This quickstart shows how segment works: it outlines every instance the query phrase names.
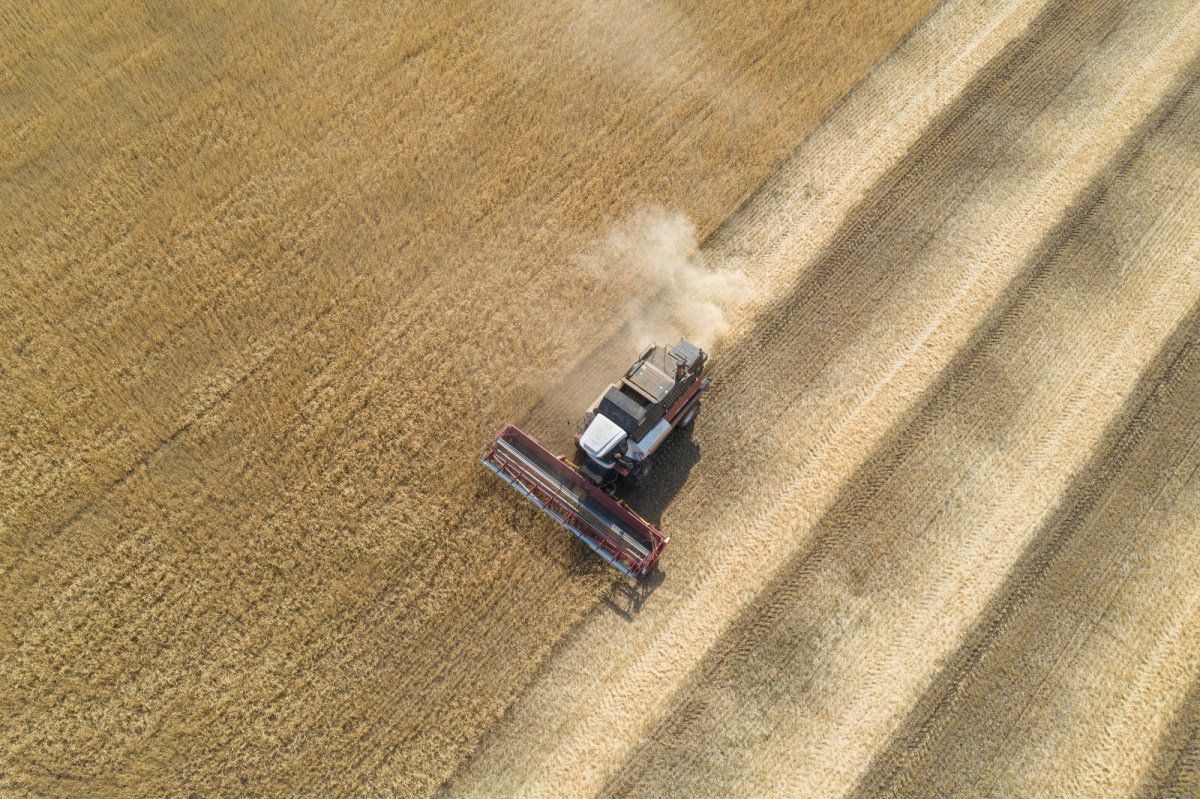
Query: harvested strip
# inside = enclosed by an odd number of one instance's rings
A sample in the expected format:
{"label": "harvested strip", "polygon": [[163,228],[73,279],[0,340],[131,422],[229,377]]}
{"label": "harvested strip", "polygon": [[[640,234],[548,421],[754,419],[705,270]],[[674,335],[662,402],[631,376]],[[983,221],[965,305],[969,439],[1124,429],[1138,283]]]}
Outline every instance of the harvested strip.
{"label": "harvested strip", "polygon": [[[759,318],[790,291],[839,233],[841,221],[857,206],[878,198],[880,182],[903,161],[915,145],[986,64],[1013,41],[1047,3],[1016,0],[985,5],[967,0],[948,0],[896,52],[877,67],[844,102],[838,105],[769,179],[760,185],[733,219],[720,227],[704,242],[703,261],[714,270],[739,270],[751,279],[756,299],[740,309],[732,322],[731,338],[750,335]],[[549,444],[569,448],[571,439],[561,420],[577,415],[615,375],[626,369],[635,320],[610,335],[547,393],[523,421]],[[645,344],[639,337],[633,343],[637,349]]]}
{"label": "harvested strip", "polygon": [[[648,745],[632,754],[609,787],[609,795],[727,795],[843,795],[853,788],[878,747],[887,743],[936,672],[1005,581],[1022,553],[1045,528],[1042,524],[1127,397],[1133,396],[1142,370],[1200,297],[1195,261],[1200,248],[1200,222],[1194,215],[1200,195],[1200,151],[1186,143],[1200,113],[1193,96],[1176,92],[1133,160],[1086,211],[996,325],[930,395],[929,403],[855,476],[833,510],[818,524],[811,547],[795,558],[720,644],[666,718],[647,736]],[[953,782],[979,748],[950,734],[945,741],[963,761],[913,769],[912,795],[943,795],[930,775]],[[1169,690],[1147,694],[1169,707],[1184,670],[1175,668]],[[1047,785],[1000,789],[1000,795],[1040,795]],[[1035,752],[1049,733],[1017,736]],[[981,731],[994,720],[984,709],[978,717]],[[1063,768],[1032,769],[1052,780]],[[1080,767],[1094,749],[1079,745]],[[1014,641],[1012,658],[1026,657]],[[1047,637],[1046,658],[1057,651]]]}
{"label": "harvested strip", "polygon": [[1096,470],[1104,488],[1080,514],[1068,516],[1041,535],[1067,538],[1043,571],[1018,575],[1007,591],[1021,597],[1018,609],[1002,621],[969,672],[958,674],[951,701],[887,792],[897,796],[1131,796],[1180,706],[1187,713],[1186,695],[1200,669],[1200,648],[1194,635],[1200,620],[1200,482],[1200,314],[1193,314],[1185,334],[1184,351],[1173,359],[1151,399],[1126,432],[1119,464],[1101,462]]}
{"label": "harvested strip", "polygon": [[[662,528],[688,531],[674,538],[663,583],[631,621],[598,615],[565,647],[449,794],[591,796],[619,764],[723,629],[800,544],[863,459],[971,338],[1058,219],[1161,100],[1192,50],[1195,20],[1181,2],[1125,14],[1130,4],[1065,4],[987,70],[863,210],[854,215],[793,295],[779,302],[725,359],[728,371],[716,385],[698,444],[719,457],[694,465],[686,486],[665,510]],[[869,736],[848,749],[831,777],[849,787],[871,748]],[[868,715],[879,741],[887,737],[889,719]],[[1127,78],[1113,87],[1110,69]]]}

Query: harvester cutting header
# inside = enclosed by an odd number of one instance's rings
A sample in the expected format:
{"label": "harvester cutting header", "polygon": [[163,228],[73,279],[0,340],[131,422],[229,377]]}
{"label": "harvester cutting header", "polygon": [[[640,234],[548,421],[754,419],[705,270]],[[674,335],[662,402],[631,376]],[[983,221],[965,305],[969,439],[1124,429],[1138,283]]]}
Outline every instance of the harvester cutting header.
{"label": "harvester cutting header", "polygon": [[651,470],[651,457],[674,429],[691,425],[700,407],[700,396],[710,383],[701,375],[708,355],[682,338],[675,346],[651,345],[617,383],[608,387],[587,412],[583,429],[576,437],[576,463],[556,456],[531,437],[510,424],[485,448],[480,461],[625,575],[639,580],[652,571],[668,539],[611,494],[618,484],[643,485]]}

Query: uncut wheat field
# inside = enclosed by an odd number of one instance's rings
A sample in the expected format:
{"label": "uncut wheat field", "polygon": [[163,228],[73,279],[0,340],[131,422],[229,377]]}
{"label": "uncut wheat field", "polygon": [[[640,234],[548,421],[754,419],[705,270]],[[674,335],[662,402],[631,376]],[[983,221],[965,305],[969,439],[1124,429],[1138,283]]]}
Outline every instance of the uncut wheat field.
{"label": "uncut wheat field", "polygon": [[[846,797],[1200,797],[1200,7],[1193,0],[485,1],[439,3],[0,1],[0,797]],[[631,585],[478,464],[479,450],[508,422],[566,454],[586,406],[650,344],[682,336],[707,349],[713,383],[693,431],[663,445],[651,481],[626,499],[672,539],[654,576]]]}

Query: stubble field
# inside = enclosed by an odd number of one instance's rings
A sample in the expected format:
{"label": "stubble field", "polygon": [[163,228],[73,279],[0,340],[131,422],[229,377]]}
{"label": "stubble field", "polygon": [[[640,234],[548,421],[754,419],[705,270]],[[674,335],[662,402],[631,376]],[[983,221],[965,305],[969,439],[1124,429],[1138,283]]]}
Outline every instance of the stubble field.
{"label": "stubble field", "polygon": [[[0,793],[16,796],[311,795],[482,796],[1186,796],[1200,791],[1200,561],[1196,440],[1200,424],[1200,12],[1184,1],[809,4],[457,3],[436,11],[298,4],[153,10],[131,4],[43,3],[0,10],[0,202],[6,210],[0,316]],[[649,333],[684,332],[710,341],[715,384],[693,436],[667,445],[651,486],[631,501],[673,537],[656,579],[632,593],[474,462],[482,442],[510,420],[561,448],[585,403],[632,359]]]}

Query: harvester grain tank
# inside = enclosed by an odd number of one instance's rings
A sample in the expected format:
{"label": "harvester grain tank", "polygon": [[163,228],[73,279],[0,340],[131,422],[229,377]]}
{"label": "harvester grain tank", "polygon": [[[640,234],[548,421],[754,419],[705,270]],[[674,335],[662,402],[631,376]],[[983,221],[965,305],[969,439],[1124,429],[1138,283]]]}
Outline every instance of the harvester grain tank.
{"label": "harvester grain tank", "polygon": [[481,462],[626,576],[639,579],[651,573],[669,539],[611,494],[618,484],[643,485],[650,473],[651,458],[675,428],[691,426],[700,408],[700,396],[710,383],[702,374],[708,356],[699,348],[683,339],[672,346],[651,345],[617,383],[610,385],[589,408],[582,431],[576,437],[576,464],[553,454],[532,437],[510,424],[484,449]]}

